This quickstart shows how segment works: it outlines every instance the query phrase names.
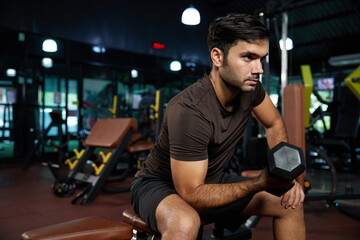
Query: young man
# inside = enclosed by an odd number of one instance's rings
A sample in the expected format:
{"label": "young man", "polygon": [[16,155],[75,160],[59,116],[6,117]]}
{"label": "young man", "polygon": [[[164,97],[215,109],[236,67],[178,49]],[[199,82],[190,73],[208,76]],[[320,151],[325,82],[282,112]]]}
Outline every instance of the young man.
{"label": "young man", "polygon": [[282,141],[288,141],[282,118],[259,82],[259,76],[263,73],[262,61],[268,53],[269,31],[257,20],[248,15],[238,14],[230,14],[214,21],[209,27],[208,42],[212,67],[211,72],[173,98],[167,106],[160,134],[154,147],[133,181],[131,191],[132,203],[136,212],[154,230],[161,234],[162,239],[196,239],[200,224],[200,216],[212,216],[230,228],[235,223],[239,223],[239,216],[261,215],[273,217],[274,238],[279,239],[305,239],[305,225],[302,205],[304,198],[304,193],[301,185],[294,180],[294,186],[280,198],[266,192],[267,188],[279,187],[289,184],[275,180],[268,175],[268,171],[264,169],[259,177],[252,179],[247,179],[234,175],[223,173],[224,168],[234,152],[236,145],[244,131],[251,114],[264,126],[270,149]]}

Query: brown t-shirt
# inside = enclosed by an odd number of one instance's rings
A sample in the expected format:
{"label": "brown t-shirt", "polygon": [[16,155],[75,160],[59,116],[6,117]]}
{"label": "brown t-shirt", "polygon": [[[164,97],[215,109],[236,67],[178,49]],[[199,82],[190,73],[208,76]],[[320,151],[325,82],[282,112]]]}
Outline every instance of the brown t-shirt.
{"label": "brown t-shirt", "polygon": [[137,173],[135,177],[143,177],[146,171],[157,176],[163,177],[171,181],[170,156],[176,160],[189,161],[196,161],[208,159],[208,169],[205,183],[215,183],[221,175],[227,163],[231,158],[238,142],[245,129],[251,113],[252,109],[263,101],[265,92],[260,82],[258,82],[254,91],[250,92],[241,92],[234,100],[234,106],[232,111],[230,112],[223,108],[217,97],[208,75],[206,75],[202,78],[171,99],[166,108],[160,133],[156,143],[145,162]]}

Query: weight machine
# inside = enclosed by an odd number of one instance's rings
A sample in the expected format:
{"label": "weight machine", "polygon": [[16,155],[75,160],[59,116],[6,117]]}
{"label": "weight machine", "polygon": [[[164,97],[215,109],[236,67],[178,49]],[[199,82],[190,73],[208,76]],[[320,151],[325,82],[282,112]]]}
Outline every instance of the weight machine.
{"label": "weight machine", "polygon": [[[44,132],[38,137],[38,140],[34,147],[28,153],[23,165],[23,170],[27,170],[29,167],[31,161],[38,152],[40,147],[48,146],[53,148],[57,154],[57,161],[47,160],[44,163],[48,166],[55,178],[60,178],[59,171],[60,167],[64,160],[67,152],[68,144],[70,139],[70,135],[63,132],[62,128],[66,121],[62,119],[61,111],[55,110],[50,113],[51,122]],[[48,134],[52,128],[56,128],[58,133],[58,138],[59,144],[55,144]]]}
{"label": "weight machine", "polygon": [[[329,153],[334,154],[333,150],[340,147],[345,150],[341,151],[349,154],[351,158],[351,162],[353,170],[357,170],[357,159],[354,141],[358,133],[360,104],[354,96],[358,96],[360,92],[360,85],[357,79],[360,74],[360,66],[344,80],[349,89],[344,88],[339,89],[342,94],[341,99],[340,96],[342,110],[338,112],[338,116],[332,125],[334,130],[330,139],[329,135],[313,138],[310,130],[313,124],[309,110],[310,106],[310,96],[313,91],[313,82],[309,64],[301,67],[305,90],[305,125],[308,131],[306,141],[307,162],[310,167],[312,159],[317,158],[322,159],[327,166],[331,174],[331,185],[330,192],[326,193],[307,193],[305,196],[305,201],[326,201],[327,206],[334,206],[338,208],[340,212],[344,213],[356,219],[360,219],[360,212],[340,204],[335,201],[340,200],[360,199],[360,193],[354,193],[352,187],[347,187],[344,192],[338,192],[338,179],[336,163],[330,158]],[[350,93],[349,88],[355,94],[353,95]],[[322,114],[321,109],[319,109],[320,115]],[[310,188],[309,182],[307,187]]]}

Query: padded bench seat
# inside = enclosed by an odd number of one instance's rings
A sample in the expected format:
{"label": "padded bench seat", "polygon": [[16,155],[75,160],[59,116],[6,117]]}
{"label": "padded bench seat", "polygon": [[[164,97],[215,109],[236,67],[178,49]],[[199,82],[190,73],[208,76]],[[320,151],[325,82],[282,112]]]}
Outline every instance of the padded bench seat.
{"label": "padded bench seat", "polygon": [[122,217],[122,221],[131,225],[136,231],[141,232],[146,232],[151,234],[155,234],[155,232],[138,216],[132,208],[131,208],[124,210]]}
{"label": "padded bench seat", "polygon": [[92,216],[65,222],[44,227],[28,231],[22,234],[21,239],[24,240],[81,240],[99,240],[97,239],[106,240],[126,240],[131,239],[133,234],[131,226],[125,223],[116,221],[105,217],[99,216]]}

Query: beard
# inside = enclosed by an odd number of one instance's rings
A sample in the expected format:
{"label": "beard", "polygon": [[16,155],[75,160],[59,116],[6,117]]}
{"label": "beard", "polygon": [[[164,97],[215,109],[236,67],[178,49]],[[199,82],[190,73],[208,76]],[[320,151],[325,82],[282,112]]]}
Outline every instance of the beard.
{"label": "beard", "polygon": [[[245,92],[250,92],[255,90],[255,87],[257,82],[259,81],[260,74],[257,74],[249,75],[242,79],[234,70],[227,65],[220,73],[220,77],[222,78],[223,82],[227,87],[233,91],[240,92],[240,91]],[[255,82],[252,81],[256,81],[256,83]]]}

